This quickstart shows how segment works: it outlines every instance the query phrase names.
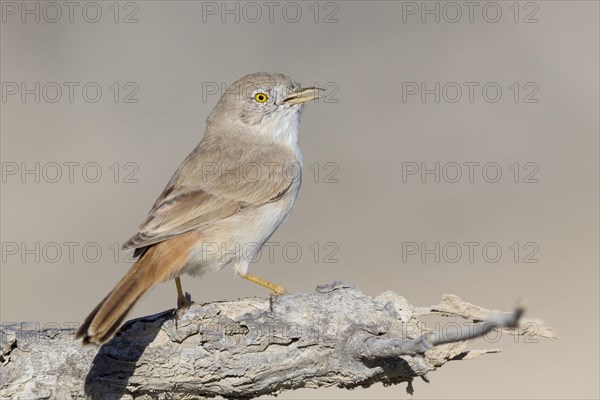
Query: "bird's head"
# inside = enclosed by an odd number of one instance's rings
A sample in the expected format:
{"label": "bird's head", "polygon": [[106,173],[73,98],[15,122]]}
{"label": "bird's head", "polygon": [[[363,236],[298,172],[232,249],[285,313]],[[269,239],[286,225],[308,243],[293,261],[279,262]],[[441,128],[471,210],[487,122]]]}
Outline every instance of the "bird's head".
{"label": "bird's head", "polygon": [[319,88],[313,87],[303,88],[288,77],[282,74],[261,72],[248,75],[235,82],[226,90],[208,118],[208,126],[221,130],[243,131],[245,134],[267,136],[276,140],[297,141],[300,113],[305,102],[318,99]]}

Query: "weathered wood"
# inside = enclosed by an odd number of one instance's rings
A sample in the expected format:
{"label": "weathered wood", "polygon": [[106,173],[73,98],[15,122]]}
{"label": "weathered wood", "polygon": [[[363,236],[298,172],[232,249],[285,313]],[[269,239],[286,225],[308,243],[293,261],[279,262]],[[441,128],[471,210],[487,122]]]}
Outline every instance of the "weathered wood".
{"label": "weathered wood", "polygon": [[[273,300],[257,298],[196,304],[178,315],[173,310],[127,322],[114,339],[102,347],[84,346],[73,340],[75,329],[50,329],[36,331],[26,324],[1,324],[0,393],[1,398],[85,398],[104,399],[127,398],[155,398],[186,399],[219,396],[237,398],[249,398],[304,387],[367,387],[376,382],[391,384],[407,382],[410,394],[412,378],[422,377],[451,360],[463,360],[499,350],[467,350],[466,341],[483,335],[491,329],[500,328],[512,334],[523,334],[551,338],[557,337],[551,328],[517,329],[523,310],[520,306],[512,314],[497,314],[465,302],[456,296],[445,295],[440,305],[416,309],[400,296],[389,291],[375,298],[367,296],[354,287],[340,282],[318,287],[316,292],[282,296]],[[473,321],[485,321],[466,330],[444,330],[445,335],[427,331],[418,317],[429,314],[460,317]]]}

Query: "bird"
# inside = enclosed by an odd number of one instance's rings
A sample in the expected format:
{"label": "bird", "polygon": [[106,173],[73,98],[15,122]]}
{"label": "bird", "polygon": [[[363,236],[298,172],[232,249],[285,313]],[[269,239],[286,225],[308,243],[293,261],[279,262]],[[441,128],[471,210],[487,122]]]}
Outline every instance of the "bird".
{"label": "bird", "polygon": [[287,76],[279,73],[257,72],[242,77],[226,89],[206,120],[206,129],[199,143],[178,168],[156,201],[136,234],[123,245],[123,249],[133,249],[136,261],[127,273],[93,310],[78,329],[76,336],[84,344],[102,344],[114,336],[127,315],[142,295],[159,283],[175,279],[178,310],[189,306],[192,301],[182,292],[181,275],[199,276],[210,270],[221,270],[232,267],[239,276],[272,290],[277,296],[288,293],[284,287],[249,273],[249,263],[275,231],[286,219],[294,207],[302,179],[302,155],[298,140],[301,112],[305,102],[319,99],[318,87],[303,87]]}

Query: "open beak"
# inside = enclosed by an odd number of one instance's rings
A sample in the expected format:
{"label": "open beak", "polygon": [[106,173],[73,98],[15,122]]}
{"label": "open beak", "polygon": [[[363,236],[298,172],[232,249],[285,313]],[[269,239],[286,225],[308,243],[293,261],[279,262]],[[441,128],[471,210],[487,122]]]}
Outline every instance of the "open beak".
{"label": "open beak", "polygon": [[320,88],[314,87],[310,87],[308,88],[304,88],[297,91],[293,93],[284,99],[284,103],[292,105],[295,104],[301,104],[305,102],[310,101],[316,100],[320,98],[317,92],[325,90]]}

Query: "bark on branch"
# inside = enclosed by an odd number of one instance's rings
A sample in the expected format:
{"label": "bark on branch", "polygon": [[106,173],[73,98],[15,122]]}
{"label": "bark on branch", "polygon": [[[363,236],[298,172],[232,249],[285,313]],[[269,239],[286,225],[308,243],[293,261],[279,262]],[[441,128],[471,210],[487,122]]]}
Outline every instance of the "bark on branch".
{"label": "bark on branch", "polygon": [[[523,307],[518,306],[512,313],[497,313],[465,302],[457,296],[444,295],[441,304],[431,307],[415,308],[404,298],[390,291],[373,298],[361,293],[356,287],[339,282],[317,287],[316,292],[285,295],[272,301],[257,298],[196,304],[178,315],[172,310],[127,322],[114,339],[102,347],[82,346],[72,339],[77,326],[66,329],[40,329],[30,324],[1,324],[0,329],[0,398],[164,398],[183,399],[222,396],[228,398],[249,398],[304,387],[314,388],[335,386],[347,388],[367,387],[377,382],[388,384],[408,383],[407,392],[412,393],[412,379],[422,377],[451,360],[463,360],[500,350],[467,350],[467,342],[497,329],[509,334],[535,337],[556,338],[555,332],[537,322],[522,320]],[[419,319],[427,315],[462,318],[479,324],[456,324],[433,333]]]}

